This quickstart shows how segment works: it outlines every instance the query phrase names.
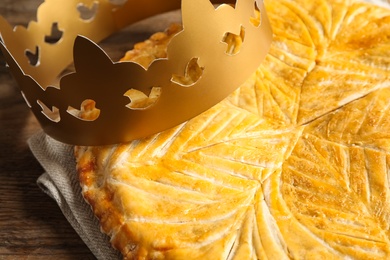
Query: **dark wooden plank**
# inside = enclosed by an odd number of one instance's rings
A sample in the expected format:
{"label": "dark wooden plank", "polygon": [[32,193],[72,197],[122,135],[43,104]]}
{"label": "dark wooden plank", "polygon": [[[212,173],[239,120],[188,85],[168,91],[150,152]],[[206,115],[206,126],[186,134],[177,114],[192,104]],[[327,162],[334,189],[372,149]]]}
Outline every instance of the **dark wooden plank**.
{"label": "dark wooden plank", "polygon": [[15,25],[20,24],[27,24],[27,22],[32,20],[36,20],[36,13],[35,11],[39,5],[44,1],[42,0],[0,0],[0,14],[8,19],[11,23]]}
{"label": "dark wooden plank", "polygon": [[[42,168],[29,150],[26,142],[29,137],[41,129],[29,110],[19,92],[15,82],[4,67],[4,62],[0,58],[0,199],[0,259],[95,259],[92,254],[67,221],[56,203],[39,189],[36,183],[37,178],[44,172]],[[42,1],[38,0],[1,0],[0,5],[0,13],[12,24],[25,24],[35,18],[35,10]]]}
{"label": "dark wooden plank", "polygon": [[23,99],[16,87],[15,83],[3,66],[0,72],[0,259],[93,259],[94,257],[67,221],[54,201],[41,191],[36,184],[36,180],[44,171],[30,152],[26,143],[27,139],[40,129],[38,124],[25,104]]}

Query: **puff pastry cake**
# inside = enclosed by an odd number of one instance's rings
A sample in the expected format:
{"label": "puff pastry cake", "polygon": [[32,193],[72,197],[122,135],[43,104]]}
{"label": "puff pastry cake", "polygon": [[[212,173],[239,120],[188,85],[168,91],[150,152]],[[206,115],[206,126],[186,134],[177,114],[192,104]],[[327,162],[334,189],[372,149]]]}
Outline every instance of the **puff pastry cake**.
{"label": "puff pastry cake", "polygon": [[[274,39],[270,53],[254,75],[238,90],[218,105],[184,124],[142,140],[112,146],[94,147],[75,147],[75,155],[84,197],[100,220],[102,230],[111,237],[112,245],[120,251],[125,259],[390,259],[390,253],[390,101],[390,10],[356,0],[270,0],[265,2],[274,32]],[[163,57],[166,44],[178,28],[173,26],[167,33],[159,33],[126,54],[125,58],[146,64],[156,57]],[[89,117],[89,110],[85,107],[84,116]]]}

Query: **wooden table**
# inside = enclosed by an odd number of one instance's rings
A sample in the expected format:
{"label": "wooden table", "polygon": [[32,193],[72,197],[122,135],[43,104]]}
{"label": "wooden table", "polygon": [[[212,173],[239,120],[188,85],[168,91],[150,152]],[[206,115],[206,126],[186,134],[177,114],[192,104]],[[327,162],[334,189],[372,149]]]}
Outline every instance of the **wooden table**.
{"label": "wooden table", "polygon": [[39,189],[36,183],[37,178],[42,174],[43,170],[28,148],[26,141],[30,136],[39,131],[40,127],[18,91],[15,83],[2,64],[0,71],[0,259],[94,259],[92,254],[66,220],[56,203]]}
{"label": "wooden table", "polygon": [[[95,259],[93,255],[66,220],[56,203],[39,189],[36,183],[37,178],[43,173],[43,169],[31,153],[26,142],[29,137],[40,130],[39,125],[29,110],[19,92],[15,82],[6,69],[2,57],[0,63],[0,259]],[[0,5],[0,14],[6,17],[9,22],[16,24],[24,24],[35,17],[35,8],[43,1],[33,0],[1,0]]]}
{"label": "wooden table", "polygon": [[[5,67],[3,59],[0,54],[0,259],[96,259],[76,233],[63,215],[60,209],[54,201],[40,190],[36,183],[37,179],[44,171],[29,149],[27,143],[28,138],[40,130],[40,126],[26,105],[14,80]],[[163,30],[170,23],[178,20],[177,14],[166,17],[153,19],[128,28],[105,41],[102,46],[114,60],[122,56],[134,43],[144,39],[154,32]],[[35,17],[35,8],[44,0],[0,0],[0,14],[13,24],[25,24]]]}

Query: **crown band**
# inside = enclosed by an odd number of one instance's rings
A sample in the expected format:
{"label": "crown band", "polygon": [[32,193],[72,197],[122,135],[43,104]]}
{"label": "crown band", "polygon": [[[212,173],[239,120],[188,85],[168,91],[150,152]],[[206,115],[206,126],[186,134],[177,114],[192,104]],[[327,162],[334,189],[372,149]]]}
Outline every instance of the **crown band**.
{"label": "crown band", "polygon": [[[100,3],[93,18],[81,19],[75,11],[81,0],[48,0],[38,8],[38,20],[29,24],[28,28],[20,27],[12,28],[1,16],[0,23],[0,30],[3,41],[1,48],[7,62],[29,106],[47,134],[62,142],[81,145],[100,145],[124,142],[145,137],[180,124],[203,112],[223,99],[243,83],[256,69],[267,53],[271,42],[272,33],[262,0],[237,0],[235,7],[223,4],[216,9],[208,0],[183,0],[181,5],[184,29],[172,39],[168,46],[166,59],[156,60],[146,69],[136,63],[124,62],[114,63],[93,41],[98,42],[128,24],[162,12],[177,9],[180,5],[179,1],[135,1],[129,0],[122,6],[115,5],[106,0],[83,2]],[[137,90],[149,96],[153,88],[161,88],[161,95],[153,105],[144,109],[133,109],[128,106],[130,100],[123,96],[130,90]],[[80,120],[69,108],[80,108],[85,100],[94,100],[100,111],[99,117],[91,121]],[[174,81],[174,76],[185,74],[186,68],[192,62],[196,62],[202,74],[197,81],[187,86]],[[242,35],[243,43],[239,53],[226,53],[226,47],[222,40],[227,34]],[[60,40],[53,44],[45,41],[45,37],[54,23],[64,32]],[[76,72],[63,76],[60,80],[59,88],[51,87],[60,74],[73,60]],[[39,59],[36,65],[31,65],[26,57],[26,52],[39,48]],[[49,118],[44,109],[58,110],[58,119]],[[257,9],[260,13],[260,19],[256,24],[252,21]],[[105,130],[110,125],[110,134]]]}

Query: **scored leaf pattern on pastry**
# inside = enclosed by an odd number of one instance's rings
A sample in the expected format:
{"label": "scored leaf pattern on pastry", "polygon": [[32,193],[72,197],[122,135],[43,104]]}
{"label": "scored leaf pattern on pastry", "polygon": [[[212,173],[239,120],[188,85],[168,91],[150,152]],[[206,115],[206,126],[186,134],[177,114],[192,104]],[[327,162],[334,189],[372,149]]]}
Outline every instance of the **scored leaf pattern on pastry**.
{"label": "scored leaf pattern on pastry", "polygon": [[[320,254],[324,256],[341,258],[347,256],[359,259],[388,259],[390,252],[390,195],[388,174],[390,169],[389,120],[389,99],[390,89],[382,89],[374,92],[310,123],[304,130],[291,155],[278,173],[271,176],[265,183],[264,192],[270,194],[266,200],[270,206],[272,214],[277,221],[290,252],[293,257],[300,259],[309,254]],[[306,251],[302,252],[303,247]]]}
{"label": "scored leaf pattern on pastry", "polygon": [[[265,2],[274,32],[274,39],[269,55],[253,76],[238,90],[220,104],[182,125],[144,140],[116,146],[94,147],[76,147],[76,154],[84,196],[101,222],[103,231],[112,237],[112,243],[126,258],[167,259],[388,259],[390,255],[390,101],[390,10],[351,0],[271,0]],[[145,57],[153,55],[149,40]]]}
{"label": "scored leaf pattern on pastry", "polygon": [[274,34],[274,40],[269,54],[258,70],[256,76],[245,84],[230,98],[234,104],[263,116],[274,118],[293,124],[304,124],[375,90],[381,88],[390,87],[389,77],[390,67],[390,10],[367,4],[362,1],[344,0],[294,0],[265,1]]}
{"label": "scored leaf pattern on pastry", "polygon": [[[114,246],[123,249],[123,236],[128,243],[137,245],[131,250],[122,249],[122,254],[134,257],[147,257],[152,259],[162,257],[181,259],[215,259],[215,254],[223,254],[227,259],[229,255],[238,255],[242,249],[256,257],[257,253],[253,251],[252,236],[259,238],[254,232],[256,207],[254,202],[263,196],[261,192],[261,182],[282,165],[303,129],[289,128],[282,124],[260,119],[255,115],[226,104],[220,104],[190,121],[169,131],[158,134],[146,140],[115,146],[80,148],[77,153],[82,156],[79,160],[80,179],[84,186],[84,196],[94,208],[96,214],[101,220],[103,230],[111,235]],[[240,240],[248,241],[247,249],[241,248],[245,245]],[[245,230],[242,225],[248,225]]]}

